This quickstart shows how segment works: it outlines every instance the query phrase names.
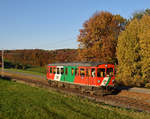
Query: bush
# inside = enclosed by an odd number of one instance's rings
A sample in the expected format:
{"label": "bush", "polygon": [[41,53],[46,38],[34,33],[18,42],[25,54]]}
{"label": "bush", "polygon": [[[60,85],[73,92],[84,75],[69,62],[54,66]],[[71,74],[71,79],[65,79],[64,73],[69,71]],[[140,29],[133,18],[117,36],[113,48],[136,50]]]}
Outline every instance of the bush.
{"label": "bush", "polygon": [[146,83],[145,87],[148,88],[150,88],[150,83]]}

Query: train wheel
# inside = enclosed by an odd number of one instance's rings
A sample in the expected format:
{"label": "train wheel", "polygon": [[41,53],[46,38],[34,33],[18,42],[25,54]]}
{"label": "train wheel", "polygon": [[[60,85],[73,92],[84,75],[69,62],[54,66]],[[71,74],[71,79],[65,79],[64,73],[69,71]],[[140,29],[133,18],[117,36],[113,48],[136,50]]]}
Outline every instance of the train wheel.
{"label": "train wheel", "polygon": [[52,83],[51,80],[48,80],[48,83],[51,87]]}

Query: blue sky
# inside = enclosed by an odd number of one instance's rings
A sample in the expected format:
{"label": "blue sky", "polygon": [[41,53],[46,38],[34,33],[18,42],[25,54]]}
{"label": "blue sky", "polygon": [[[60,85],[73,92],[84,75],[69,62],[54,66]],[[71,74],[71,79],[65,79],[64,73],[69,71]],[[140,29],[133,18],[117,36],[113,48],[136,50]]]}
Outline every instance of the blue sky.
{"label": "blue sky", "polygon": [[41,49],[51,49],[74,48],[78,47],[77,37],[79,34],[79,29],[81,29],[83,23],[87,20],[97,11],[108,11],[114,14],[119,14],[126,18],[130,18],[135,11],[142,10],[149,8],[150,0],[0,0],[0,49],[4,48],[5,49],[32,49],[36,48]]}

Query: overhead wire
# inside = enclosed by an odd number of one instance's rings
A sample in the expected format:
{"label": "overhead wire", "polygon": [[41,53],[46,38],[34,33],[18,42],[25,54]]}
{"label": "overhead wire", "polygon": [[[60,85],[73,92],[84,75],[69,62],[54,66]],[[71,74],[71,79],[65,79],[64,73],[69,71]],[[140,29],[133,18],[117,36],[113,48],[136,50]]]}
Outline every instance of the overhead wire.
{"label": "overhead wire", "polygon": [[[73,39],[58,40],[53,42],[52,40],[52,43],[42,44],[40,44],[40,47],[44,46],[44,47],[49,45],[50,49],[62,49],[61,48],[63,45],[63,48],[72,48],[68,46],[70,46],[71,43],[69,42],[71,41],[75,42],[75,40],[72,40],[77,38],[73,38]],[[67,45],[68,47],[64,46]],[[77,47],[76,45],[75,47]],[[59,45],[59,48],[58,47]],[[60,48],[60,46],[61,46],[61,47]]]}

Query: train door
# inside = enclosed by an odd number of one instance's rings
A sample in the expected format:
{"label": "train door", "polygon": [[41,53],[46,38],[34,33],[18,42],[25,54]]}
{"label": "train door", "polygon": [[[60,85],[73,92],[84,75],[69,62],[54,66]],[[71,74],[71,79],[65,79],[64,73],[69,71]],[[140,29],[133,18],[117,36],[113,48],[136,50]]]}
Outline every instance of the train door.
{"label": "train door", "polygon": [[105,75],[106,69],[102,67],[98,67],[97,70],[97,86],[101,86],[99,85],[104,86],[104,85],[103,82],[104,84],[104,79],[106,75],[106,73]]}
{"label": "train door", "polygon": [[64,66],[64,81],[67,81],[68,79],[68,67],[66,66]]}
{"label": "train door", "polygon": [[95,86],[96,84],[96,67],[91,67],[90,70],[90,74],[89,79],[90,85]]}
{"label": "train door", "polygon": [[65,66],[65,71],[64,69],[65,73],[64,79],[66,82],[70,82],[70,77],[71,71],[70,66]]}
{"label": "train door", "polygon": [[64,68],[64,74],[65,72],[64,77],[64,81],[70,82],[74,82],[75,76],[75,67],[71,66],[68,66]]}
{"label": "train door", "polygon": [[65,77],[64,67],[60,67],[60,72],[61,76],[60,81],[64,81]]}
{"label": "train door", "polygon": [[71,71],[70,76],[69,80],[70,78],[69,82],[74,82],[75,78],[75,71],[76,67],[75,66],[71,66],[70,69]]}
{"label": "train door", "polygon": [[80,67],[79,70],[79,76],[80,78],[79,83],[82,84],[86,84],[86,79],[85,74],[86,70],[85,69],[87,68],[83,67]]}
{"label": "train door", "polygon": [[115,78],[114,73],[115,75],[114,66],[112,67],[113,66],[108,66],[106,70],[107,78],[108,82],[107,80],[106,86],[110,85],[114,85],[113,82]]}
{"label": "train door", "polygon": [[79,68],[77,66],[75,69],[75,78],[74,83],[79,83],[80,81],[79,72]]}
{"label": "train door", "polygon": [[55,69],[57,69],[53,66],[49,66],[47,70],[47,79],[54,80],[55,73]]}
{"label": "train door", "polygon": [[86,70],[86,85],[91,85],[91,78],[90,80],[91,75],[91,71],[90,67],[87,67]]}
{"label": "train door", "polygon": [[61,68],[63,68],[63,66],[57,66],[56,69],[56,73],[54,79],[54,80],[59,81],[60,81],[61,77]]}

